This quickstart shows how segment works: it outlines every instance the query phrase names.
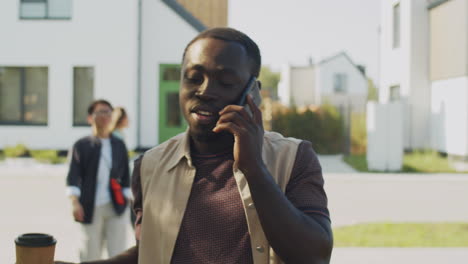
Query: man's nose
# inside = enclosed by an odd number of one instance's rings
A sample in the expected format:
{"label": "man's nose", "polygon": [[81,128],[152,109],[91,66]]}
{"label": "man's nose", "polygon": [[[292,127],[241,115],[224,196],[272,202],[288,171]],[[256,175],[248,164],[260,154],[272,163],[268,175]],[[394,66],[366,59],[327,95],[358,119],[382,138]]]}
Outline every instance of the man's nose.
{"label": "man's nose", "polygon": [[196,94],[197,97],[202,100],[213,100],[217,99],[217,91],[216,84],[214,80],[205,80],[199,88]]}

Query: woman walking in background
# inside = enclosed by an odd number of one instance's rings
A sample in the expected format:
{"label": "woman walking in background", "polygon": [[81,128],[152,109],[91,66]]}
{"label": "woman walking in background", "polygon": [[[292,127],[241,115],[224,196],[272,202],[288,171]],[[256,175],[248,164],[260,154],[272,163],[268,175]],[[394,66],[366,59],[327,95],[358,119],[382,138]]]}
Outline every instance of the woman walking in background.
{"label": "woman walking in background", "polygon": [[123,129],[127,128],[129,123],[128,117],[126,112],[124,108],[122,107],[116,107],[113,111],[112,116],[112,120],[110,126],[110,128],[112,132],[112,134],[125,142],[125,137],[123,131]]}
{"label": "woman walking in background", "polygon": [[[125,142],[125,136],[123,132],[124,129],[128,127],[129,123],[129,120],[126,112],[124,108],[122,107],[116,107],[113,111],[112,116],[112,120],[110,124],[110,130],[113,136],[114,136],[120,139]],[[134,229],[134,223],[136,219],[136,216],[133,210],[130,210],[130,217],[131,225]],[[133,167],[133,162],[130,162],[129,166],[130,168],[130,175],[132,175]]]}

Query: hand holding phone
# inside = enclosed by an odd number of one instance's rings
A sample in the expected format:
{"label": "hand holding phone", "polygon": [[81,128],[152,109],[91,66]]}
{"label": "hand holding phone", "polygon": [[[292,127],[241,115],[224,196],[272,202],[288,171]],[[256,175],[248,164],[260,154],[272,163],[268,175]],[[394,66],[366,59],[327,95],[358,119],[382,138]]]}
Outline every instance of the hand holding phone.
{"label": "hand holding phone", "polygon": [[255,105],[259,106],[261,102],[261,98],[259,89],[255,76],[252,76],[249,80],[237,103],[237,105],[246,106],[246,110],[248,111],[251,116],[252,114],[250,107],[246,104],[246,102],[247,97],[250,93],[255,104]]}
{"label": "hand holding phone", "polygon": [[[254,76],[252,76],[236,102],[225,107],[220,113],[220,118],[217,124],[213,130],[216,133],[223,131],[230,133],[234,136],[234,146],[233,150],[234,162],[233,166],[244,172],[255,170],[251,168],[258,168],[259,164],[257,161],[262,161],[262,156],[263,137],[264,133],[261,113],[258,107],[261,102],[260,89],[260,85]],[[246,96],[251,95],[251,102]],[[246,112],[250,117],[245,116]]]}

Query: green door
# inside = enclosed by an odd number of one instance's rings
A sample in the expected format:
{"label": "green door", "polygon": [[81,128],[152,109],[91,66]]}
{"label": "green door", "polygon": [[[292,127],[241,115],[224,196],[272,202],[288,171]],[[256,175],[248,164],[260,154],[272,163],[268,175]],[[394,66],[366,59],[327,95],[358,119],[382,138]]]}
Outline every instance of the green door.
{"label": "green door", "polygon": [[180,110],[179,103],[180,66],[177,64],[160,64],[159,89],[159,144],[174,136],[186,130],[187,125]]}

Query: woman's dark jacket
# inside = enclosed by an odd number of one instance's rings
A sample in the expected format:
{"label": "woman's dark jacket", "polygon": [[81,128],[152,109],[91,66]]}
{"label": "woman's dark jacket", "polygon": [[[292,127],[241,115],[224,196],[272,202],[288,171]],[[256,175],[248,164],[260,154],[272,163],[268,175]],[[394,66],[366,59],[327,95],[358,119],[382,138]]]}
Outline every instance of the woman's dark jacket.
{"label": "woman's dark jacket", "polygon": [[[73,146],[70,166],[66,181],[67,186],[76,186],[82,191],[79,200],[84,210],[84,219],[83,223],[91,223],[93,217],[97,179],[97,174],[101,150],[102,145],[98,137],[92,136],[88,136],[78,140]],[[110,179],[114,178],[121,184],[122,188],[129,187],[130,183],[129,172],[129,166],[127,149],[123,141],[111,135],[110,137],[112,157],[112,167],[110,173]],[[125,211],[126,204],[122,206],[117,204],[111,199],[114,206],[115,212],[119,215]]]}

